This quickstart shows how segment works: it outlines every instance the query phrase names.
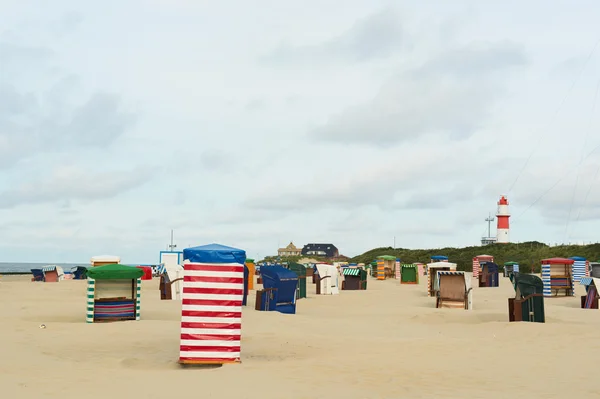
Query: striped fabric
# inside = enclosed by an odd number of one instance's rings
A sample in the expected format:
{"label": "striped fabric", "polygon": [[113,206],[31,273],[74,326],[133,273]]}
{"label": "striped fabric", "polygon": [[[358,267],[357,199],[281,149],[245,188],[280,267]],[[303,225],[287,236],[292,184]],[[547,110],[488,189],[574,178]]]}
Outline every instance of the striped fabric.
{"label": "striped fabric", "polygon": [[513,272],[519,272],[519,264],[514,264],[513,267]]}
{"label": "striped fabric", "polygon": [[94,308],[95,286],[95,280],[91,278],[87,278],[87,302],[86,323],[93,323],[94,319]]}
{"label": "striped fabric", "polygon": [[184,269],[180,347],[180,363],[187,364],[219,364],[240,362],[241,348],[241,328],[242,306],[244,287],[244,265],[239,263],[214,264],[198,263],[186,263]]}
{"label": "striped fabric", "polygon": [[428,274],[427,275],[427,292],[428,296],[433,296],[431,295],[431,291],[432,277],[431,279],[432,273],[435,273],[435,270],[429,270]]}
{"label": "striped fabric", "polygon": [[483,262],[493,262],[494,260],[493,256],[487,255],[480,255],[473,258],[472,275],[473,279],[477,279],[478,278],[480,273],[481,273],[481,267],[480,263]]}
{"label": "striped fabric", "polygon": [[377,279],[380,280],[385,280],[385,261],[382,259],[378,259],[377,262]]}
{"label": "striped fabric", "polygon": [[550,270],[550,265],[548,264],[542,264],[541,267],[541,277],[543,284],[543,295],[548,297],[552,296],[551,290],[550,285],[551,287]]}
{"label": "striped fabric", "polygon": [[141,278],[138,278],[136,282],[136,299],[135,306],[136,304],[135,317],[136,321],[140,320],[141,300],[141,286],[142,282]]}
{"label": "striped fabric", "polygon": [[131,300],[119,300],[121,301],[99,302],[95,302],[94,307],[94,320],[99,320],[107,318],[113,318],[117,317],[124,318],[130,318],[134,316],[135,312],[135,301]]}
{"label": "striped fabric", "polygon": [[574,282],[575,278],[553,277],[551,274],[551,266],[558,267],[556,266],[563,267],[562,265],[557,265],[541,264],[541,271],[543,286],[543,296],[552,296],[552,287],[564,287],[571,286],[571,296],[573,296],[575,291]]}
{"label": "striped fabric", "polygon": [[[134,300],[118,300],[107,302],[95,302],[97,292],[96,288],[97,282],[91,278],[87,278],[87,289],[86,294],[87,298],[86,323],[93,323],[95,319],[111,318],[116,317],[131,318],[135,317],[135,320],[140,320],[141,300],[141,278],[136,279],[136,294]],[[114,282],[120,280],[100,280],[102,284],[106,284],[107,286],[114,285]],[[99,292],[112,292],[103,289]],[[131,288],[131,284],[128,286]]]}
{"label": "striped fabric", "polygon": [[582,277],[580,280],[580,284],[585,286],[589,286],[592,282],[594,280],[590,277]]}
{"label": "striped fabric", "polygon": [[573,269],[572,270],[574,283],[579,283],[580,279],[588,275],[587,272],[587,268],[588,262],[585,260],[575,260],[573,265]]}
{"label": "striped fabric", "polygon": [[343,275],[346,276],[359,276],[360,274],[360,269],[356,268],[343,268]]}
{"label": "striped fabric", "polygon": [[586,267],[585,276],[590,277],[591,275],[591,271],[590,262],[588,261],[586,261]]}
{"label": "striped fabric", "polygon": [[56,270],[56,265],[48,265],[50,266],[46,266],[42,268],[43,272],[48,272]]}
{"label": "striped fabric", "polygon": [[587,292],[586,299],[584,304],[584,308],[587,309],[591,309],[593,303],[596,298],[597,294],[597,289],[595,285],[596,284],[592,284],[588,287]]}
{"label": "striped fabric", "polygon": [[401,268],[400,259],[397,258],[395,262],[395,279],[400,279],[401,275]]}
{"label": "striped fabric", "polygon": [[472,270],[472,274],[474,279],[478,278],[480,271],[480,263],[477,257],[475,257],[474,259],[473,257]]}
{"label": "striped fabric", "polygon": [[424,265],[422,263],[418,263],[417,265],[418,269],[418,274],[419,276],[423,276],[424,274]]}

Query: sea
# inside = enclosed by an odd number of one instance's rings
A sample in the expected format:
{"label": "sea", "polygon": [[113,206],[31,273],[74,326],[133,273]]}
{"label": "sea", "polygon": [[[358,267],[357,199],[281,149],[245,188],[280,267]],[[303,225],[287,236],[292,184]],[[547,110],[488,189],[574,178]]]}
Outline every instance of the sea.
{"label": "sea", "polygon": [[31,273],[31,269],[40,269],[44,267],[44,266],[53,265],[61,266],[65,272],[69,271],[77,266],[84,266],[88,268],[89,264],[83,263],[76,264],[68,263],[31,263],[9,262],[0,262],[0,274],[12,274]]}

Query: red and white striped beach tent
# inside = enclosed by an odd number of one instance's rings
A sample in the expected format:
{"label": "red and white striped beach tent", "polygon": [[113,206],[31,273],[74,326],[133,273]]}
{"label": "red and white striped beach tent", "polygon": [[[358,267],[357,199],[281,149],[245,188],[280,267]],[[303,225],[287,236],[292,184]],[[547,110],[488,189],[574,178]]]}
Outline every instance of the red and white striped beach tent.
{"label": "red and white striped beach tent", "polygon": [[485,262],[494,262],[494,257],[491,255],[478,255],[473,258],[472,274],[473,278],[473,279],[477,279],[481,271],[481,268],[480,263]]}
{"label": "red and white striped beach tent", "polygon": [[184,271],[182,306],[180,355],[179,363],[184,364],[214,364],[237,363],[241,361],[241,324],[244,287],[244,265],[246,258],[246,251],[217,244],[183,249]]}

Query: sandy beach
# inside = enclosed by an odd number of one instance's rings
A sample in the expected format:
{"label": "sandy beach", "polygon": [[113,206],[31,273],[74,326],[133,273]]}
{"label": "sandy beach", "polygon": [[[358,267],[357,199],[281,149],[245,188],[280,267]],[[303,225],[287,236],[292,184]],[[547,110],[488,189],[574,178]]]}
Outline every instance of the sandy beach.
{"label": "sandy beach", "polygon": [[576,297],[545,298],[546,323],[508,323],[507,298],[515,294],[509,280],[503,277],[499,288],[474,288],[474,310],[434,309],[434,299],[426,296],[424,281],[419,285],[400,285],[398,280],[377,281],[369,277],[368,291],[343,291],[337,296],[315,296],[315,284],[308,284],[309,298],[299,300],[296,315],[254,311],[254,290],[243,315],[242,363],[210,369],[183,369],[177,363],[179,354],[180,302],[159,300],[158,279],[143,282],[141,321],[85,324],[85,281],[63,281],[59,283],[31,283],[28,276],[1,276],[0,281],[0,346],[0,384],[5,398],[153,398],[176,397],[281,399],[286,398],[473,398],[600,397],[600,387],[594,377],[600,346],[595,338],[600,327],[600,311],[579,309],[579,296],[585,293],[584,287],[576,286]]}

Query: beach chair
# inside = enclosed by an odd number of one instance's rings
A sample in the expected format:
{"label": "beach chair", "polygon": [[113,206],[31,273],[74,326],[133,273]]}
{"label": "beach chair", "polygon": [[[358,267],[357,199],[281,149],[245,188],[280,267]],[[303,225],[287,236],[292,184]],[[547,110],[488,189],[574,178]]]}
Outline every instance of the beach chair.
{"label": "beach chair", "polygon": [[598,286],[600,286],[600,279],[591,277],[583,276],[580,280],[580,284],[585,286],[586,291],[586,295],[581,296],[581,309],[597,309],[599,308],[598,304],[600,296],[598,292]]}
{"label": "beach chair", "polygon": [[78,266],[72,269],[73,276],[73,279],[78,280],[82,280],[87,278],[86,274],[87,270],[88,269],[82,266]]}
{"label": "beach chair", "polygon": [[528,274],[523,274],[518,272],[514,272],[509,275],[515,289],[515,298],[508,298],[509,322],[518,322],[522,321],[529,322],[545,322],[544,297],[543,292],[544,288],[544,284],[540,278],[534,275]]}
{"label": "beach chair", "polygon": [[44,282],[45,280],[45,278],[44,273],[42,269],[31,269],[32,274],[33,276],[31,280],[31,281],[40,282]]}
{"label": "beach chair", "polygon": [[438,271],[439,290],[437,290],[436,304],[436,308],[448,307],[453,308],[461,308],[467,310],[471,310],[472,306],[470,280],[467,286],[467,279],[464,272],[452,271]]}

